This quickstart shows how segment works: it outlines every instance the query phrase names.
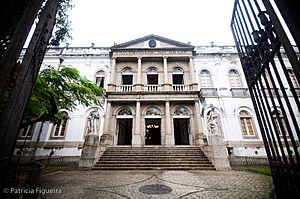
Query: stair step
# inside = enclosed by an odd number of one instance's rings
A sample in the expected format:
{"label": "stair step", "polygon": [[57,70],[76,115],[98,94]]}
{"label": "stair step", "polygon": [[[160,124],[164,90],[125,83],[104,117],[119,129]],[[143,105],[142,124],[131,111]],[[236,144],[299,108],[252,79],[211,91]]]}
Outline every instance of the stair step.
{"label": "stair step", "polygon": [[112,166],[123,167],[150,167],[148,166],[155,167],[167,167],[171,166],[186,167],[213,167],[213,165],[209,164],[153,164],[149,163],[141,164],[130,164],[126,163],[128,164],[117,164],[113,165],[109,164],[95,164],[94,167],[108,167]]}
{"label": "stair step", "polygon": [[180,146],[182,147],[129,147],[108,147],[98,161],[94,166],[93,169],[106,170],[161,170],[159,169],[168,170],[214,170],[215,168],[200,149],[196,147]]}
{"label": "stair step", "polygon": [[147,166],[149,167],[102,167],[104,168],[94,167],[91,169],[95,170],[215,170],[215,168],[213,167],[176,167],[151,167]]}
{"label": "stair step", "polygon": [[[179,161],[181,160],[176,161],[172,160],[173,161],[143,161],[138,160],[130,162],[130,164],[205,164],[208,162],[206,161]],[[100,160],[95,164],[125,164],[129,162],[127,161],[108,161]]]}
{"label": "stair step", "polygon": [[197,157],[193,158],[181,157],[173,157],[169,158],[165,157],[138,157],[140,158],[134,157],[102,157],[101,160],[110,161],[138,161],[136,160],[143,161],[168,161],[172,160],[179,161],[207,161],[209,160],[205,157],[200,157],[202,158]]}

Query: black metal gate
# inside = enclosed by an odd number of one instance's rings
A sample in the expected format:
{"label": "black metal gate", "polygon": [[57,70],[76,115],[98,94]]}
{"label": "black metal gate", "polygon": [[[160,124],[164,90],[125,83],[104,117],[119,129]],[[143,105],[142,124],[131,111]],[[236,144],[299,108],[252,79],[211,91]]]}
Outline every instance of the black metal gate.
{"label": "black metal gate", "polygon": [[234,6],[233,14],[231,24],[232,31],[245,75],[262,134],[265,147],[271,167],[277,198],[300,198],[300,158],[299,154],[300,122],[300,104],[299,100],[300,94],[300,75],[299,48],[291,45],[290,39],[287,35],[278,17],[278,11],[275,11],[276,5],[268,0],[236,0]]}

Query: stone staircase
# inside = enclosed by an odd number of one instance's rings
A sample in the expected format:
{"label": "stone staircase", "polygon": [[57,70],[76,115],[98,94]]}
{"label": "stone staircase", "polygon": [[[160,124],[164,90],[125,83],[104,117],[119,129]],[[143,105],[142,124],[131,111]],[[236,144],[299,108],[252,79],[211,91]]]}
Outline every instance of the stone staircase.
{"label": "stone staircase", "polygon": [[93,168],[95,170],[215,170],[214,166],[209,161],[202,151],[197,147],[184,146],[176,147],[109,147],[100,158]]}

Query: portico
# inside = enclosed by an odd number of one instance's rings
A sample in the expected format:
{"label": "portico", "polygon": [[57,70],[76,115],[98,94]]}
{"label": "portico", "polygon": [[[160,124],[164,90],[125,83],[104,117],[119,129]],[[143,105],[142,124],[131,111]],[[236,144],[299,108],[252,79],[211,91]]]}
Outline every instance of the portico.
{"label": "portico", "polygon": [[111,140],[104,141],[110,145],[130,145],[134,146],[157,145],[167,146],[182,145],[198,145],[203,142],[198,140],[203,137],[202,127],[200,119],[199,98],[195,76],[193,52],[193,46],[154,35],[150,35],[139,39],[117,45],[111,48],[111,67],[110,82],[107,93],[107,104],[103,138]]}

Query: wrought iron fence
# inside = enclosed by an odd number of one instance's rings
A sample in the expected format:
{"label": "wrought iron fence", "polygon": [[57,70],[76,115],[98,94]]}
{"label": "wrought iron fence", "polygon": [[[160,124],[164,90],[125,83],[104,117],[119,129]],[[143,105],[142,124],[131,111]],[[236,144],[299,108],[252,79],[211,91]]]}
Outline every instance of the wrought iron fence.
{"label": "wrought iron fence", "polygon": [[[300,120],[299,116],[300,108],[299,96],[297,95],[300,79],[300,65],[297,53],[291,43],[285,32],[277,15],[279,14],[274,9],[275,4],[271,4],[270,0],[236,0],[234,6],[231,27],[239,55],[246,78],[252,100],[262,134],[271,169],[276,192],[278,198],[284,198],[288,195],[292,198],[300,198],[300,157],[299,152],[300,124]],[[286,87],[290,89],[292,96],[286,92]]]}
{"label": "wrought iron fence", "polygon": [[265,157],[258,157],[240,156],[229,156],[228,159],[229,157],[230,166],[234,168],[236,167],[251,166],[269,166],[269,163],[267,158]]}
{"label": "wrought iron fence", "polygon": [[[6,183],[6,189],[12,189],[10,188],[16,189],[20,188],[21,189],[29,189],[34,190],[40,186],[40,181],[42,174],[44,166],[45,165],[35,162],[31,162],[31,163],[15,165],[12,165],[9,170],[8,177]],[[7,193],[6,197],[7,196],[10,198],[36,198],[38,197],[38,193],[34,192],[24,193],[21,191],[18,193]]]}

